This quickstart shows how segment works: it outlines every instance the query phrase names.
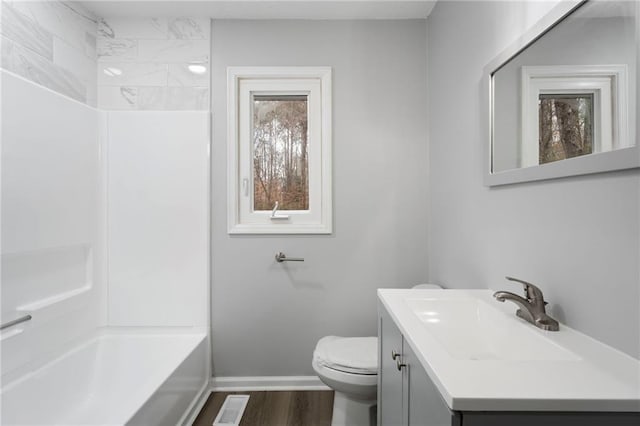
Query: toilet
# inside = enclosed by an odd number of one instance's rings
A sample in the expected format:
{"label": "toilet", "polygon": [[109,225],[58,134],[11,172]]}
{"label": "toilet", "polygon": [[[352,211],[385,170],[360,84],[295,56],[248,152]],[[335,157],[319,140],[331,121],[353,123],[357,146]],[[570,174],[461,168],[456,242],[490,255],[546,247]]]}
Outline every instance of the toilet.
{"label": "toilet", "polygon": [[[375,424],[375,414],[377,401],[378,343],[377,337],[351,337],[325,336],[319,340],[314,351],[312,366],[321,381],[334,390],[334,399],[332,421],[332,426],[369,426]],[[415,289],[442,289],[439,285],[427,284],[421,284],[413,287]]]}
{"label": "toilet", "polygon": [[313,367],[320,380],[335,391],[334,398],[332,420],[332,426],[367,426],[371,424],[372,413],[375,409],[377,396],[377,370],[378,366],[377,337],[349,337],[325,336],[318,341],[313,358]]}

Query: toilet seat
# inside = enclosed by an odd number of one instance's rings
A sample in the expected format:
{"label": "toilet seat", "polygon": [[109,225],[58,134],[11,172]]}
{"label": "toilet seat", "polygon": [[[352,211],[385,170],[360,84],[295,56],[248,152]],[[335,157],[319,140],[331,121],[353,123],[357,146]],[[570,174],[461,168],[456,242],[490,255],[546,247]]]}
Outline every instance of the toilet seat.
{"label": "toilet seat", "polygon": [[376,376],[378,371],[377,337],[362,337],[348,338],[336,336],[326,336],[319,340],[314,353],[314,363],[323,367],[340,372],[350,374]]}
{"label": "toilet seat", "polygon": [[356,386],[372,388],[374,395],[377,384],[377,374],[358,374],[350,373],[331,368],[313,361],[312,366],[315,372],[322,378],[325,383],[330,382],[334,390],[338,387],[338,383],[344,386]]}

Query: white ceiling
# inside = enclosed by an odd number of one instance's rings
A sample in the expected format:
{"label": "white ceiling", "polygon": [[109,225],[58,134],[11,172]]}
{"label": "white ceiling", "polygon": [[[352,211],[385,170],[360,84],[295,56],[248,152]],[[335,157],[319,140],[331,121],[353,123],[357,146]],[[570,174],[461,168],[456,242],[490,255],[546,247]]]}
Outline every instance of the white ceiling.
{"label": "white ceiling", "polygon": [[210,17],[216,19],[424,19],[429,15],[437,0],[288,0],[284,1],[264,0],[119,0],[112,1],[96,0],[79,1],[98,16],[110,17],[189,16]]}

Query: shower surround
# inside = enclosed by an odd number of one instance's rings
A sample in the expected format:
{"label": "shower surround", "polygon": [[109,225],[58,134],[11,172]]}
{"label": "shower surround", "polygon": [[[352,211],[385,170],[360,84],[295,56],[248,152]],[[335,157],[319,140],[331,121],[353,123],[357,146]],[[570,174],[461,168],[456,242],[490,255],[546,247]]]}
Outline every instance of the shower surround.
{"label": "shower surround", "polygon": [[[29,315],[31,319],[1,332],[2,423],[46,423],[86,425],[90,419],[97,424],[188,424],[188,416],[207,386],[210,375],[209,315],[209,49],[209,20],[185,18],[100,18],[75,1],[2,1],[0,25],[1,56],[2,190],[2,249],[1,310],[3,323]],[[40,412],[46,419],[27,409],[33,396],[55,388],[54,408]],[[153,366],[141,352],[174,354]],[[100,413],[91,402],[95,397],[100,401]],[[87,418],[76,408],[86,407]],[[103,377],[97,382],[80,379]]]}

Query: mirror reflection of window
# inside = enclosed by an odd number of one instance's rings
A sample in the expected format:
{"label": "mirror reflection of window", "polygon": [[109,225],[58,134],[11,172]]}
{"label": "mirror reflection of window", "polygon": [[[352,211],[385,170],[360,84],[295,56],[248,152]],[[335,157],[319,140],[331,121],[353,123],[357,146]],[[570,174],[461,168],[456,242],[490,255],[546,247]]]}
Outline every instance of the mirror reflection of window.
{"label": "mirror reflection of window", "polygon": [[539,94],[539,164],[543,164],[593,153],[594,119],[594,94]]}

